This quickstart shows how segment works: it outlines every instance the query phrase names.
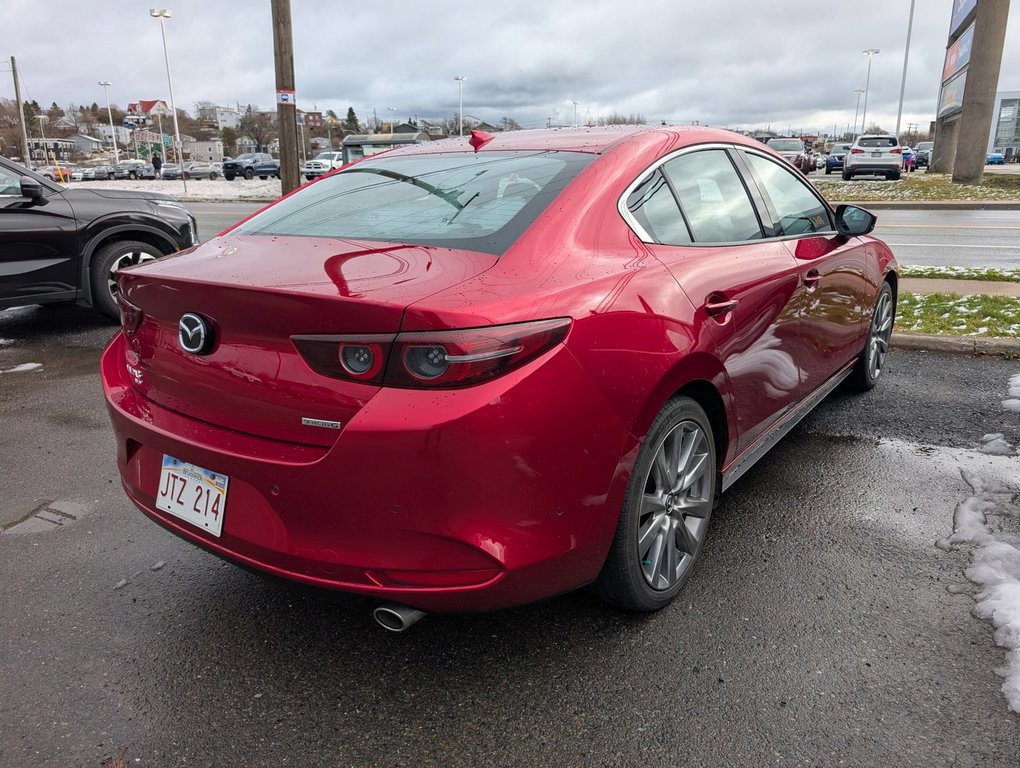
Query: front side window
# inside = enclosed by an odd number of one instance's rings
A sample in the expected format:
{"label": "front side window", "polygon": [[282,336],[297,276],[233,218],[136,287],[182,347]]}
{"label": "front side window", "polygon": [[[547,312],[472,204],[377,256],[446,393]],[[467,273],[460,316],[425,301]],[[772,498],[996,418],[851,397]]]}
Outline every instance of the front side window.
{"label": "front side window", "polygon": [[22,195],[20,177],[5,168],[0,167],[0,196],[14,196],[19,197]]}
{"label": "front side window", "polygon": [[360,163],[309,186],[268,209],[233,230],[233,234],[344,238],[458,248],[501,255],[595,155],[579,153],[543,151],[460,153],[385,156]]}
{"label": "front side window", "polygon": [[695,243],[712,243],[741,242],[763,238],[761,227],[746,189],[725,150],[714,149],[693,152],[681,155],[663,165],[662,169],[675,190],[690,227]]}
{"label": "front side window", "polygon": [[746,153],[745,156],[756,173],[765,191],[775,207],[783,235],[797,235],[832,230],[827,209],[805,184],[794,174],[779,164],[759,155]]}

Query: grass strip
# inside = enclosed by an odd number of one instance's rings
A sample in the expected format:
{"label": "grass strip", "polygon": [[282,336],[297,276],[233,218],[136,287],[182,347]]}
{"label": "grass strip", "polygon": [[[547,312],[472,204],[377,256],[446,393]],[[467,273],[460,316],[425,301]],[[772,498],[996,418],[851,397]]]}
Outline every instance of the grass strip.
{"label": "grass strip", "polygon": [[911,174],[904,174],[899,181],[889,181],[868,177],[847,182],[816,178],[810,179],[827,199],[843,202],[896,201],[1020,201],[1020,174],[985,174],[981,185],[964,185],[952,183],[950,175],[915,172]]}
{"label": "grass strip", "polygon": [[901,293],[898,298],[896,328],[901,331],[920,333],[998,338],[1020,338],[1020,297],[976,295],[961,295],[950,293],[923,294]]}
{"label": "grass strip", "polygon": [[1020,269],[976,268],[972,267],[900,265],[898,272],[901,277],[935,279],[952,279],[997,282],[1020,282]]}

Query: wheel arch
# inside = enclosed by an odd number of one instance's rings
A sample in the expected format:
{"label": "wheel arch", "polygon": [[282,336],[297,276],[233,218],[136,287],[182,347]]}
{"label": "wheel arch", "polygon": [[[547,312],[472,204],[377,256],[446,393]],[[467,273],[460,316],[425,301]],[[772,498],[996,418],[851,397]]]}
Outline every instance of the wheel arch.
{"label": "wheel arch", "polygon": [[728,458],[727,453],[732,443],[736,424],[734,415],[732,399],[728,393],[728,379],[722,364],[717,358],[707,353],[696,353],[680,359],[662,378],[646,400],[637,415],[633,426],[634,434],[640,439],[646,434],[656,416],[668,400],[678,395],[691,398],[703,408],[712,427],[718,466],[723,466]]}
{"label": "wheel arch", "polygon": [[165,255],[176,252],[178,247],[171,237],[157,228],[135,224],[130,224],[105,229],[93,236],[85,246],[81,263],[81,272],[79,276],[79,281],[85,301],[91,305],[93,300],[90,276],[92,259],[98,250],[109,243],[121,240],[135,240],[149,244]]}

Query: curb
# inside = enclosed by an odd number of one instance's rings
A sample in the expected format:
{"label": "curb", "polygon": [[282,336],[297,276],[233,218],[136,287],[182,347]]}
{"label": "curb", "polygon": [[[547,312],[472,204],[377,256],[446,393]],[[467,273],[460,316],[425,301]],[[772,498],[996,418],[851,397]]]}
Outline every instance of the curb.
{"label": "curb", "polygon": [[1020,358],[1020,339],[991,339],[957,336],[948,336],[899,332],[893,331],[891,345],[897,348],[923,351],[978,355],[991,355],[1015,358]]}
{"label": "curb", "polygon": [[872,210],[909,210],[913,209],[930,210],[1020,210],[1020,201],[952,201],[948,200],[934,201],[877,201],[870,201],[832,202],[833,207],[843,204],[853,205]]}

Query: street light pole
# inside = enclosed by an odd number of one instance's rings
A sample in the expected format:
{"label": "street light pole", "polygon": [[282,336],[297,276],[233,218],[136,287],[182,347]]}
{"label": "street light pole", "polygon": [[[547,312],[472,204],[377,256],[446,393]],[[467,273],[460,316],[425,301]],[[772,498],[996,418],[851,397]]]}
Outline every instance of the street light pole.
{"label": "street light pole", "polygon": [[915,0],[911,0],[905,49],[898,108],[897,118],[896,122],[895,135],[899,137],[904,100],[906,79],[913,18],[915,5]]}
{"label": "street light pole", "polygon": [[861,134],[865,133],[866,129],[866,119],[870,81],[870,75],[873,56],[881,52],[877,49],[867,49],[862,52],[868,57],[868,64],[866,86],[864,96],[864,109],[861,123],[862,127]]}
{"label": "street light pole", "polygon": [[48,120],[48,115],[36,115],[35,118],[41,122],[39,122],[40,128],[40,133],[42,148],[44,165],[46,164],[47,156],[46,139],[43,126]]}
{"label": "street light pole", "polygon": [[391,112],[390,129],[391,136],[394,132],[394,123],[395,119],[396,107],[391,106],[386,109]]}
{"label": "street light pole", "polygon": [[111,140],[113,145],[115,164],[119,164],[119,155],[117,145],[116,135],[112,117],[112,113],[108,89],[112,84],[110,81],[101,81],[97,83],[104,88],[107,103],[108,115],[111,131]]}
{"label": "street light pole", "polygon": [[573,106],[573,116],[572,127],[577,128],[577,107],[580,102],[573,100],[568,100]]}
{"label": "street light pole", "polygon": [[187,193],[187,181],[183,167],[182,146],[180,135],[168,53],[165,30],[165,20],[172,17],[172,12],[167,9],[150,9],[150,16],[158,19],[160,24],[168,82],[175,136],[175,153],[179,166],[180,174],[185,193]]}
{"label": "street light pole", "polygon": [[459,89],[459,135],[463,137],[463,84],[467,76],[459,75],[454,78],[458,83]]}
{"label": "street light pole", "polygon": [[862,89],[856,89],[855,92],[857,96],[857,105],[855,111],[855,116],[853,126],[853,134],[852,141],[856,139],[858,135],[857,130],[861,96],[866,92]]}

